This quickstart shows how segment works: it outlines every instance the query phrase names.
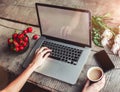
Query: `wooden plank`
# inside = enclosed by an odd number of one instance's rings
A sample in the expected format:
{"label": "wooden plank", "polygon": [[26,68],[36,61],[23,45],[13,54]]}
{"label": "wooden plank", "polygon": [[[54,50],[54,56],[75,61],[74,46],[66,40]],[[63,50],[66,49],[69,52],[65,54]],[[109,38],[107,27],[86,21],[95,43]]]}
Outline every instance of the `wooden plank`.
{"label": "wooden plank", "polygon": [[[15,22],[10,21],[2,19],[0,19],[0,26],[7,28],[21,31],[27,28],[28,27],[30,26],[28,25],[22,24]],[[39,27],[33,27],[33,33],[30,34],[39,34],[40,36],[40,31]]]}
{"label": "wooden plank", "polygon": [[108,54],[110,58],[114,64],[116,68],[120,68],[120,57],[117,56],[112,54]]}
{"label": "wooden plank", "polygon": [[17,2],[17,0],[0,0],[0,4],[11,5],[15,5]]}
{"label": "wooden plank", "polygon": [[120,92],[120,87],[119,86],[120,80],[120,76],[119,78],[120,74],[120,69],[115,69],[111,71],[111,75],[108,81],[106,81],[106,84],[104,88],[101,92]]}
{"label": "wooden plank", "polygon": [[44,2],[46,1],[44,0],[19,0],[16,5],[21,6],[31,7],[35,7],[35,3],[37,2],[41,2],[39,1]]}
{"label": "wooden plank", "polygon": [[61,6],[65,6],[77,8],[82,8],[84,6],[84,2],[83,1],[85,0],[62,0],[62,2],[58,0],[33,0],[35,1],[31,0],[19,0],[16,5],[20,5],[30,7],[34,7],[35,3],[38,2],[36,3],[41,3],[52,4]]}
{"label": "wooden plank", "polygon": [[13,6],[12,5],[8,6],[4,11],[6,15],[7,13],[7,16],[5,18],[16,20],[22,22],[29,23],[33,24],[38,25],[38,22],[35,8],[24,7],[20,6]]}
{"label": "wooden plank", "polygon": [[0,4],[0,17],[4,17],[2,16],[6,17],[7,15],[5,12],[6,7],[7,8],[5,4]]}

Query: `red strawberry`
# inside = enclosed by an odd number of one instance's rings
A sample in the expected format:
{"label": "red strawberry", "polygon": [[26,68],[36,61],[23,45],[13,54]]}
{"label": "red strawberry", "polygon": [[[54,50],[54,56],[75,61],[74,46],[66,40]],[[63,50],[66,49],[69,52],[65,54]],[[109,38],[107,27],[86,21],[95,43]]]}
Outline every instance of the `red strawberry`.
{"label": "red strawberry", "polygon": [[26,42],[28,42],[28,37],[25,37],[23,40]]}
{"label": "red strawberry", "polygon": [[13,50],[17,52],[20,50],[19,47],[16,46]]}
{"label": "red strawberry", "polygon": [[27,30],[28,33],[31,33],[33,31],[32,27],[28,27]]}
{"label": "red strawberry", "polygon": [[39,37],[39,35],[35,34],[35,36],[34,34],[32,38],[35,40],[37,40]]}
{"label": "red strawberry", "polygon": [[20,40],[19,43],[20,45],[24,43],[23,40]]}
{"label": "red strawberry", "polygon": [[27,30],[25,30],[21,33],[26,34],[27,34]]}
{"label": "red strawberry", "polygon": [[16,52],[20,51],[19,50],[18,46],[17,48],[16,46]]}
{"label": "red strawberry", "polygon": [[13,40],[14,45],[18,47],[19,46],[18,42],[14,40],[14,42]]}
{"label": "red strawberry", "polygon": [[20,46],[19,49],[22,50],[25,48],[22,46]]}
{"label": "red strawberry", "polygon": [[24,41],[23,46],[26,47],[27,45],[26,41],[25,43]]}
{"label": "red strawberry", "polygon": [[12,44],[13,40],[12,38],[8,38],[8,43],[9,45]]}
{"label": "red strawberry", "polygon": [[14,33],[12,36],[13,39],[16,39],[18,35],[17,33]]}
{"label": "red strawberry", "polygon": [[23,35],[22,33],[18,35],[19,40],[20,39],[24,37],[24,33]]}

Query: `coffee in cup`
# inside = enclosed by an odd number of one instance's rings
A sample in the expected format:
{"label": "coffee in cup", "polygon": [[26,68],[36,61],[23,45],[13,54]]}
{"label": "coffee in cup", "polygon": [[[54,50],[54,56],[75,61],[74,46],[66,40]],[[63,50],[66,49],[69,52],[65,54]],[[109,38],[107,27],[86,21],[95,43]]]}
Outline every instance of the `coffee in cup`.
{"label": "coffee in cup", "polygon": [[102,78],[104,74],[103,70],[99,67],[92,67],[88,70],[87,75],[88,79],[92,82],[96,82],[102,79]]}

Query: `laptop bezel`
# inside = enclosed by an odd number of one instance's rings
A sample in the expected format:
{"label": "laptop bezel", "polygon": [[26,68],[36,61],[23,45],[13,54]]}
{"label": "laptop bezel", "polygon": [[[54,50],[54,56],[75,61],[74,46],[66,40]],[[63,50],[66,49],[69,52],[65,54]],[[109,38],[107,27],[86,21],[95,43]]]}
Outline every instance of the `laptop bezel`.
{"label": "laptop bezel", "polygon": [[[47,4],[39,3],[35,3],[36,10],[38,19],[38,22],[40,30],[41,36],[44,36],[49,39],[55,40],[69,44],[72,44],[83,47],[91,47],[91,27],[92,29],[91,20],[91,14],[89,10],[87,10],[83,9],[85,10],[81,9],[74,8],[61,6]],[[87,12],[89,15],[89,45],[76,42],[68,40],[58,38],[49,36],[47,35],[43,35],[42,32],[42,28],[40,19],[39,15],[38,6],[43,6],[47,7],[56,8],[68,10],[76,11]]]}

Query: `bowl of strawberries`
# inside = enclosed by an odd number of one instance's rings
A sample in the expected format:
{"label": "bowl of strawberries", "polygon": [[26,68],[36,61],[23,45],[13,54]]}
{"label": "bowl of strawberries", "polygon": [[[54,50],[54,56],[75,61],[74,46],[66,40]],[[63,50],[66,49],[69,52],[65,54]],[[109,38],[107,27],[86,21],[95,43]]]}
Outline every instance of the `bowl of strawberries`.
{"label": "bowl of strawberries", "polygon": [[17,53],[24,53],[29,47],[29,38],[27,34],[28,33],[32,32],[32,27],[28,27],[28,28],[24,30],[20,33],[14,32],[16,33],[13,33],[11,38],[8,38],[8,46],[10,50],[11,51]]}

